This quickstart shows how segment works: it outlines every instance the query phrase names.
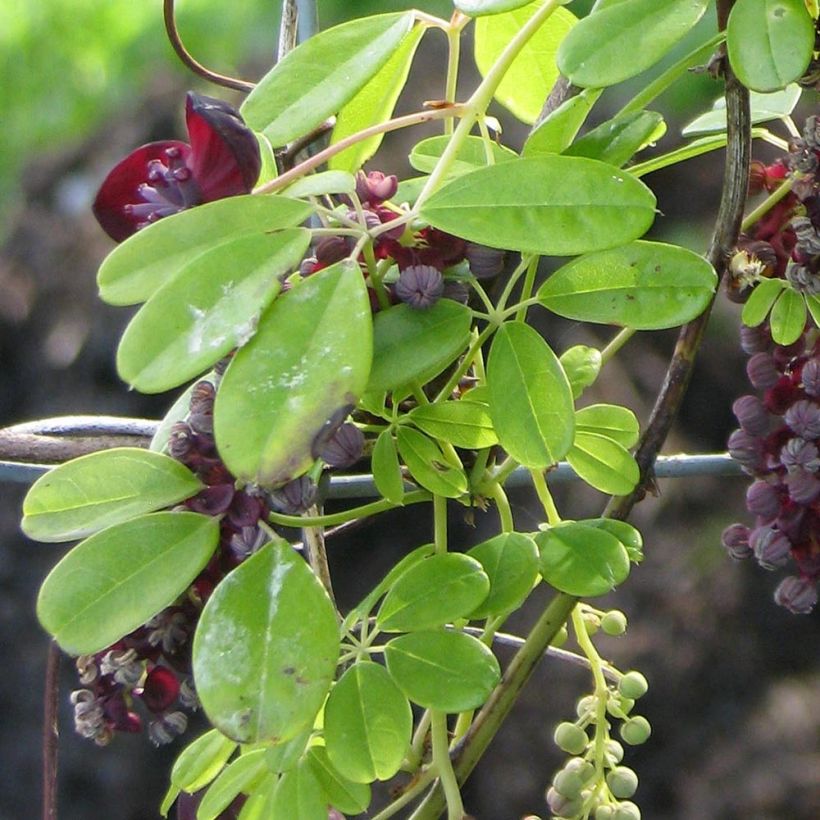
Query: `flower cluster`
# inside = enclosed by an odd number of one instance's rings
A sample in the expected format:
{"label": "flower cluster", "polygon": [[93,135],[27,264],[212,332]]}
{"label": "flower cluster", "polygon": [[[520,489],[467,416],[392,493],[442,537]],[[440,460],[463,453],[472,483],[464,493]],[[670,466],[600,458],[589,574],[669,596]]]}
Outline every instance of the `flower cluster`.
{"label": "flower cluster", "polygon": [[[747,508],[755,517],[754,527],[735,523],[725,530],[722,542],[734,559],[754,556],[760,565],[770,570],[795,562],[798,573],[782,580],[775,593],[775,601],[795,613],[809,613],[818,600],[817,583],[820,578],[820,334],[811,319],[799,339],[787,346],[774,343],[767,324],[741,328],[741,345],[749,357],[746,374],[758,394],[742,396],[732,406],[740,426],[729,438],[729,452],[755,480],[746,491]],[[743,298],[747,289],[766,277],[784,278],[793,289],[810,297],[820,292],[820,189],[817,173],[820,162],[820,120],[813,116],[807,121],[802,140],[795,140],[789,156],[768,166],[757,163],[752,170],[752,189],[774,190],[790,178],[790,190],[742,237],[731,267],[730,291]]]}

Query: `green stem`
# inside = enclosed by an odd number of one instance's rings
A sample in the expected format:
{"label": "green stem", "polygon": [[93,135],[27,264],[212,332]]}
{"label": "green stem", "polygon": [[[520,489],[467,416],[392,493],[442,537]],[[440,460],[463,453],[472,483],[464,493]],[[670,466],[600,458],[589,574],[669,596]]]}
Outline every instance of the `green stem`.
{"label": "green stem", "polygon": [[636,333],[636,329],[627,327],[618,332],[614,338],[605,346],[601,352],[601,366],[605,365],[632,337]]}
{"label": "green stem", "polygon": [[537,255],[533,255],[528,264],[525,278],[516,315],[516,320],[522,322],[526,320],[527,309],[531,296],[540,257]]}
{"label": "green stem", "polygon": [[424,751],[426,739],[429,732],[431,720],[431,715],[430,710],[425,710],[418,723],[411,742],[411,748],[407,758],[407,763],[411,771],[415,771],[421,764],[424,756]]}
{"label": "green stem", "polygon": [[[461,29],[449,26],[446,31],[448,46],[447,74],[445,88],[445,101],[451,103],[455,102],[457,86],[460,51],[460,41]],[[452,119],[446,119],[444,122],[444,133],[448,135],[452,135],[454,128]]]}
{"label": "green stem", "polygon": [[458,366],[446,383],[439,392],[434,401],[439,402],[446,400],[472,365],[473,360],[478,354],[483,344],[496,329],[493,325],[488,325],[474,338],[467,352]]}
{"label": "green stem", "polygon": [[407,789],[384,809],[372,818],[372,820],[387,820],[392,817],[406,805],[411,802],[422,793],[435,778],[436,772],[434,767],[430,767],[418,776],[416,780],[412,781]]}
{"label": "green stem", "polygon": [[749,213],[743,220],[741,224],[741,231],[746,231],[766,214],[779,202],[787,196],[792,190],[793,179],[787,176],[776,189],[762,202]]}
{"label": "green stem", "polygon": [[433,497],[434,525],[434,540],[436,553],[441,554],[446,553],[448,548],[447,535],[447,499],[443,496],[436,494]]}
{"label": "green stem", "polygon": [[548,523],[552,526],[559,524],[562,520],[559,514],[547,485],[543,472],[537,469],[530,469],[530,474],[535,490],[547,516]]}
{"label": "green stem", "polygon": [[447,806],[447,820],[463,820],[464,810],[461,794],[450,757],[447,721],[446,713],[436,710],[431,710],[431,721],[433,765],[437,771],[440,783],[443,789]]}
{"label": "green stem", "polygon": [[514,532],[514,522],[510,505],[507,496],[499,482],[492,482],[487,491],[487,495],[495,501],[500,520],[500,527],[502,533]]}
{"label": "green stem", "polygon": [[502,486],[511,473],[519,466],[518,462],[509,455],[498,467],[492,475],[490,480],[497,483]]}
{"label": "green stem", "polygon": [[521,260],[511,274],[497,302],[497,311],[503,312],[514,287],[521,275],[527,270],[529,263],[529,257],[523,256]]}
{"label": "green stem", "polygon": [[704,43],[691,51],[663,72],[620,110],[615,116],[621,116],[636,111],[640,111],[672,85],[677,79],[688,71],[691,67],[700,63],[711,54],[718,45],[725,40],[725,32],[719,32]]}
{"label": "green stem", "polygon": [[431,494],[425,490],[416,490],[405,494],[401,503],[395,503],[384,499],[337,513],[308,517],[270,512],[268,516],[269,521],[277,525],[295,528],[310,526],[333,526],[380,513],[394,508],[431,500]]}

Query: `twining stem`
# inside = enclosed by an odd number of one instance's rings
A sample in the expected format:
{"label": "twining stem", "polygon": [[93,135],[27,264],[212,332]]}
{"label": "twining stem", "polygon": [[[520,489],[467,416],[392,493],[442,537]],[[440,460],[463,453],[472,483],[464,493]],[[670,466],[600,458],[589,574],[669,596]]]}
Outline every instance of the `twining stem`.
{"label": "twining stem", "polygon": [[464,814],[464,809],[459,786],[454,773],[450,757],[447,721],[447,714],[438,710],[431,710],[431,725],[433,764],[438,774],[439,781],[443,789],[447,806],[447,814],[448,820],[463,820]]}
{"label": "twining stem", "polygon": [[[326,551],[323,528],[319,526],[307,526],[302,529],[304,546],[308,561],[314,573],[320,580],[334,606],[336,605]],[[318,508],[313,505],[305,516],[317,517]]]}
{"label": "twining stem", "polygon": [[627,327],[618,332],[614,338],[601,350],[601,366],[605,365],[632,337],[636,333],[636,329]]}
{"label": "twining stem", "polygon": [[500,532],[505,533],[514,531],[514,522],[509,501],[503,488],[499,482],[491,482],[486,490],[487,494],[495,502],[498,512],[500,520]]}
{"label": "twining stem", "polygon": [[44,703],[42,759],[43,820],[57,820],[57,782],[59,739],[58,718],[60,649],[55,641],[50,641],[47,653],[44,689]]}
{"label": "twining stem", "polygon": [[[456,98],[460,52],[461,29],[450,26],[446,31],[448,46],[448,52],[447,71],[445,87],[445,101],[449,103],[454,103]],[[454,128],[453,119],[446,119],[444,125],[444,133],[448,135],[452,135]]]}

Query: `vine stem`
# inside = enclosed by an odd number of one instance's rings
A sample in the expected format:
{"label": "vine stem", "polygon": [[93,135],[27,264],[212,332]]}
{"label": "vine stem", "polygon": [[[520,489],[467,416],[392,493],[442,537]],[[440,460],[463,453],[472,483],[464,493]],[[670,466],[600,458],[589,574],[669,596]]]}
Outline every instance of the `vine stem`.
{"label": "vine stem", "polygon": [[446,713],[436,710],[431,710],[431,725],[433,764],[438,774],[439,781],[443,789],[447,806],[447,814],[448,820],[463,820],[464,808],[458,783],[452,765],[449,752],[449,745],[447,719]]}
{"label": "vine stem", "polygon": [[[323,526],[307,526],[302,529],[303,541],[309,563],[315,575],[319,578],[335,609],[336,604],[327,557]],[[319,509],[314,505],[307,513],[316,516]]]}
{"label": "vine stem", "polygon": [[791,191],[793,182],[792,178],[787,176],[773,192],[744,218],[741,224],[741,231],[745,231],[758,221],[779,202],[787,196]]}
{"label": "vine stem", "polygon": [[59,740],[58,712],[60,650],[55,641],[50,641],[47,653],[44,694],[44,709],[42,747],[42,762],[43,820],[57,820],[57,783]]}

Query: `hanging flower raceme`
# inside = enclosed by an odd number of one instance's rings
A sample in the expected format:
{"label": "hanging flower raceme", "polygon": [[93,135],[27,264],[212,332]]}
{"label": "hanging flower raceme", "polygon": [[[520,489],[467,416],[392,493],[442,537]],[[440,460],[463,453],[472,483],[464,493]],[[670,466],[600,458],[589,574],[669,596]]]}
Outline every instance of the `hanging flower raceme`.
{"label": "hanging flower raceme", "polygon": [[190,144],[174,140],[149,143],[137,149],[114,167],[103,182],[93,205],[94,214],[105,231],[116,241],[122,241],[140,229],[164,217],[203,203],[251,192],[261,169],[261,156],[257,139],[234,108],[223,101],[189,92],[186,103],[186,122]]}

